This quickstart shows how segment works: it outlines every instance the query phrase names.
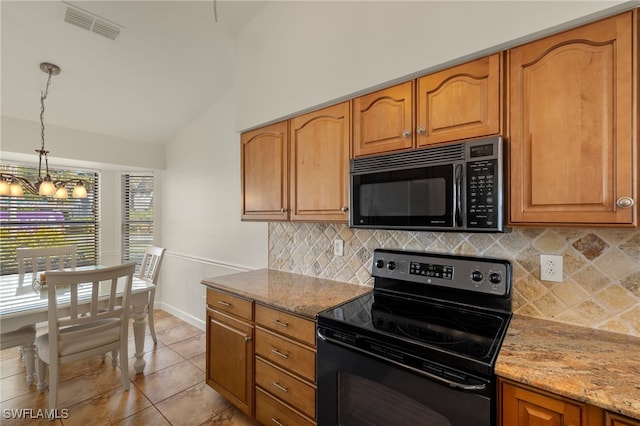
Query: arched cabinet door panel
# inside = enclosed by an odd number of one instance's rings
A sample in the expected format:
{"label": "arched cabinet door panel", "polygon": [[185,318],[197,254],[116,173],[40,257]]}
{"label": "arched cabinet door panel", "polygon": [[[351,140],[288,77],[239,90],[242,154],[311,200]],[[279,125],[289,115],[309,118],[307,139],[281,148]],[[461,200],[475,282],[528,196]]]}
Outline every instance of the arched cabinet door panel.
{"label": "arched cabinet door panel", "polygon": [[634,107],[637,96],[637,75],[635,44],[637,35],[635,10],[512,49],[508,53],[510,80],[510,165],[511,169],[510,224],[636,225],[636,216],[634,179],[637,172],[637,160]]}
{"label": "arched cabinet door panel", "polygon": [[241,134],[242,220],[257,220],[286,221],[289,217],[289,199],[288,176],[289,169],[288,148],[288,122],[285,121]]}

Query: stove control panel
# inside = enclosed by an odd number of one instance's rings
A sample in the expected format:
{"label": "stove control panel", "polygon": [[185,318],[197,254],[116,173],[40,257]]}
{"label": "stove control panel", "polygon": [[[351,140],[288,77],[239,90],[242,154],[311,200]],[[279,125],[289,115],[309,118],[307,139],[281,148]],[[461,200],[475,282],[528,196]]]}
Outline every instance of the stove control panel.
{"label": "stove control panel", "polygon": [[395,280],[399,282],[406,282],[443,287],[493,295],[506,296],[510,295],[511,279],[511,263],[507,260],[477,257],[448,255],[436,253],[409,252],[383,249],[376,249],[374,253],[372,271],[372,276]]}

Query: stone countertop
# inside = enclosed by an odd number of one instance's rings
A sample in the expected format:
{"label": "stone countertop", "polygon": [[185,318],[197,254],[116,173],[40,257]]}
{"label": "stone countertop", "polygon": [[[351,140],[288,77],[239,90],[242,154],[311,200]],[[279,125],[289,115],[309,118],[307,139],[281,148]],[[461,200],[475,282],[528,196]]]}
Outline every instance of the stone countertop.
{"label": "stone countertop", "polygon": [[575,326],[518,315],[514,315],[498,357],[495,369],[496,375],[596,406],[636,419],[640,419],[640,338],[594,329]]}
{"label": "stone countertop", "polygon": [[372,288],[364,286],[269,269],[261,269],[253,271],[211,278],[206,278],[201,281],[204,285],[225,291],[285,310],[314,320],[317,313],[371,291]]}

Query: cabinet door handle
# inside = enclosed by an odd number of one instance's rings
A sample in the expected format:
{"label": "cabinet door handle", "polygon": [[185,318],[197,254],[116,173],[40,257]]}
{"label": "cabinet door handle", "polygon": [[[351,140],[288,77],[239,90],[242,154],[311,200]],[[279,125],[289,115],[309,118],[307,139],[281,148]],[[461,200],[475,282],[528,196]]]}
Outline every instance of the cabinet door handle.
{"label": "cabinet door handle", "polygon": [[287,210],[288,209],[282,208],[280,210],[281,213],[285,213]]}
{"label": "cabinet door handle", "polygon": [[422,135],[425,134],[425,127],[421,126],[419,128],[418,126],[417,133],[418,135]]}
{"label": "cabinet door handle", "polygon": [[402,137],[405,138],[409,138],[407,137],[411,136],[411,131],[407,129],[406,129],[402,131]]}
{"label": "cabinet door handle", "polygon": [[288,327],[288,323],[281,322],[280,320],[276,319],[275,320],[271,320],[276,324],[279,325],[279,326],[287,328]]}
{"label": "cabinet door handle", "polygon": [[288,359],[289,355],[285,354],[284,354],[280,352],[276,349],[272,349],[272,352],[277,355],[285,359]]}
{"label": "cabinet door handle", "polygon": [[622,197],[617,200],[616,205],[619,207],[624,208],[628,208],[633,206],[635,202],[634,202],[633,198],[627,197]]}
{"label": "cabinet door handle", "polygon": [[346,213],[349,209],[348,207],[344,206],[339,209],[344,213]]}
{"label": "cabinet door handle", "polygon": [[219,304],[226,307],[230,307],[231,305],[230,303],[223,301],[218,301]]}
{"label": "cabinet door handle", "polygon": [[244,338],[245,342],[245,343],[250,342],[252,338],[250,337],[252,336],[247,335],[246,334]]}
{"label": "cabinet door handle", "polygon": [[272,385],[282,391],[286,393],[288,392],[288,389],[284,387],[277,382],[272,382]]}
{"label": "cabinet door handle", "polygon": [[282,424],[279,420],[280,419],[275,418],[271,418],[271,421],[277,425],[280,426],[286,426]]}

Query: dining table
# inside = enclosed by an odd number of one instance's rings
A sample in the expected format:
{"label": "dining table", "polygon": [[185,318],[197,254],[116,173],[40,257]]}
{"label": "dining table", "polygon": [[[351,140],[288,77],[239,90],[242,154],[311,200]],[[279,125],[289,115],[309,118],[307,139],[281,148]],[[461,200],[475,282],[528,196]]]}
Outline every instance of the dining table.
{"label": "dining table", "polygon": [[[23,274],[14,274],[0,275],[0,332],[4,333],[14,331],[26,326],[48,322],[48,287],[40,285],[40,274],[25,273]],[[156,286],[151,282],[134,276],[131,295],[131,301],[135,347],[135,354],[134,369],[137,374],[142,373],[146,364],[144,357],[145,328],[147,311],[146,307],[149,300],[149,292]],[[68,305],[69,291],[57,291],[58,301],[62,310]],[[124,280],[120,279],[117,285],[117,294],[124,295]],[[105,267],[100,265],[77,267],[75,270],[91,270]],[[28,384],[32,384],[35,379],[35,371],[31,376],[26,378]],[[86,305],[90,303],[91,299],[87,294]]]}

